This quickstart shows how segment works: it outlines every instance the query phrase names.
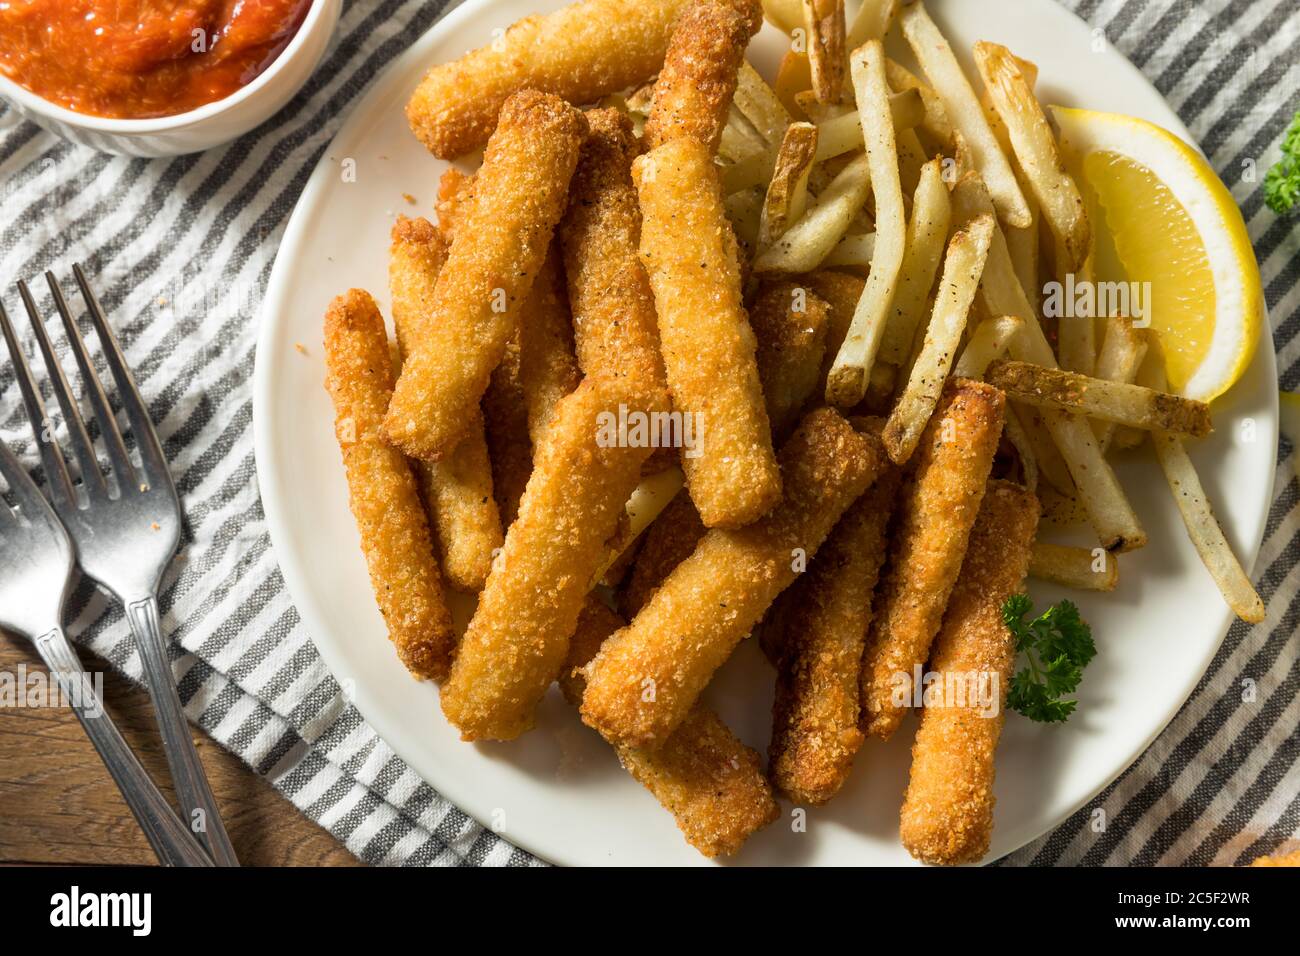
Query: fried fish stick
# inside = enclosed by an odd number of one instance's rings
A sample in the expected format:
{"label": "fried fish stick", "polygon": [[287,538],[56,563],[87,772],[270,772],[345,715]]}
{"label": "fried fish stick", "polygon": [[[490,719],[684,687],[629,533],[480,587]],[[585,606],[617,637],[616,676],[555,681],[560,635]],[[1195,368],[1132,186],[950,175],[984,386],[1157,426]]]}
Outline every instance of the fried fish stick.
{"label": "fried fish stick", "polygon": [[633,169],[644,219],[640,247],[654,293],[662,352],[675,411],[689,416],[703,445],[682,455],[689,491],[707,527],[740,527],[767,513],[781,496],[781,482],[755,358],[756,342],[741,301],[741,283],[734,236],[725,216],[716,169],[707,148],[691,138],[673,140],[637,160]]}
{"label": "fried fish stick", "polygon": [[520,312],[520,357],[519,374],[528,409],[528,431],[535,446],[552,420],[559,401],[575,389],[581,377],[574,351],[573,326],[565,289],[565,279],[558,249],[554,243]]}
{"label": "fried fish stick", "polygon": [[[535,452],[535,464],[516,518],[507,531],[505,543],[463,639],[441,698],[443,712],[466,740],[510,740],[532,727],[537,703],[560,672],[581,606],[605,555],[604,543],[613,535],[650,449],[602,439],[602,417],[612,413],[635,392],[629,382],[596,376],[585,379],[576,391],[561,401]],[[637,407],[645,407],[649,397],[632,398]],[[642,397],[653,387],[641,385]]]}
{"label": "fried fish stick", "polygon": [[864,736],[859,727],[861,661],[873,610],[873,594],[886,553],[887,525],[897,497],[901,471],[887,466],[868,492],[849,508],[824,544],[810,570],[789,590],[789,613],[782,623],[784,637],[780,646],[768,770],[776,789],[800,805],[822,805],[842,788]]}
{"label": "fried fish stick", "polygon": [[615,109],[598,109],[586,113],[590,130],[573,177],[568,210],[557,232],[563,250],[578,362],[584,374],[639,375],[665,382],[652,290],[638,251],[642,217],[630,167],[639,150],[629,117]]}
{"label": "fried fish stick", "polygon": [[926,661],[964,557],[1002,431],[1005,399],[1001,391],[982,383],[957,378],[949,383],[918,447],[915,475],[902,493],[899,516],[890,545],[890,567],[882,583],[880,607],[873,620],[862,672],[863,726],[868,735],[888,740],[910,706],[913,669]]}
{"label": "fried fish stick", "polygon": [[651,111],[643,133],[647,148],[652,150],[674,138],[690,137],[705,145],[711,154],[717,152],[737,84],[738,71],[748,42],[761,26],[762,10],[757,0],[697,0],[684,10],[674,27],[662,69],[655,84]]}
{"label": "fried fish stick", "polygon": [[501,121],[475,178],[474,195],[454,233],[447,260],[435,287],[430,333],[408,359],[399,378],[384,425],[390,440],[412,457],[435,461],[453,449],[473,419],[472,409],[479,402],[516,326],[519,310],[544,262],[553,230],[565,207],[569,182],[587,126],[580,112],[556,97],[529,89],[515,95],[502,107]]}
{"label": "fried fish stick", "polygon": [[435,206],[439,222],[439,227],[445,239],[450,242],[465,210],[473,200],[475,179],[474,174],[467,174],[453,166],[447,168],[439,179],[437,199]]}
{"label": "fried fish stick", "polygon": [[[504,535],[493,491],[491,467],[480,410],[473,409],[475,418],[452,452],[437,463],[415,461],[413,467],[431,515],[443,571],[450,586],[463,591],[478,591],[485,582],[494,551],[501,546]],[[448,251],[439,230],[426,220],[400,216],[393,227],[390,260],[390,288],[399,350],[405,357],[428,335],[436,279]]]}
{"label": "fried fish stick", "polygon": [[1039,517],[1039,503],[1031,491],[1004,481],[990,481],[970,539],[969,547],[934,647],[929,669],[944,679],[934,686],[965,688],[961,699],[943,700],[924,707],[913,747],[910,780],[901,813],[900,840],[914,857],[930,864],[955,864],[978,861],[988,850],[993,822],[994,755],[1003,727],[1006,696],[1013,675],[1016,652],[1015,641],[1001,618],[1001,605],[1022,586]]}
{"label": "fried fish stick", "polygon": [[[778,818],[779,811],[756,752],[742,743],[713,711],[698,703],[666,743],[657,751],[620,747],[617,752],[621,764],[673,815],[687,842],[708,858],[736,853],[751,834]],[[596,599],[590,597],[579,619],[560,684],[568,702],[579,705],[586,685],[579,669],[592,659],[606,638],[626,623]]]}
{"label": "fried fish stick", "polygon": [[508,344],[503,360],[493,371],[489,385],[481,404],[491,464],[493,491],[503,528],[508,528],[517,515],[519,502],[532,470],[533,448],[528,429],[528,404],[520,379],[520,354],[518,334]]}
{"label": "fried fish stick", "polygon": [[674,22],[689,0],[582,0],[547,16],[531,16],[515,23],[490,45],[471,52],[453,62],[433,67],[414,92],[405,111],[413,133],[439,158],[452,159],[485,145],[498,122],[498,113],[511,94],[530,88],[550,93],[575,104],[592,103],[604,96],[641,84],[661,69]]}
{"label": "fried fish stick", "polygon": [[750,320],[757,342],[756,359],[765,397],[765,403],[775,440],[782,440],[797,422],[800,413],[816,389],[825,349],[830,306],[809,289],[796,282],[784,280],[771,283],[761,289],[750,310]]}
{"label": "fried fish stick", "polygon": [[381,425],[393,384],[388,338],[383,319],[369,294],[355,288],[333,300],[324,319],[324,345],[327,368],[326,385],[336,409],[336,430],[348,479],[351,509],[358,526],[376,600],[400,659],[414,676],[439,680],[447,675],[455,640],[423,506],[409,465],[400,452],[385,441]]}
{"label": "fried fish stick", "polygon": [[632,569],[631,575],[622,595],[621,606],[626,615],[634,617],[673,570],[692,553],[707,530],[688,495],[679,493],[650,526]]}
{"label": "fried fish stick", "polygon": [[778,594],[794,580],[800,555],[813,556],[843,511],[868,488],[882,466],[883,450],[875,438],[857,433],[847,421],[829,408],[811,412],[781,450],[786,495],[769,516],[741,530],[709,530],[690,557],[677,566],[628,626],[612,637],[585,670],[588,686],[582,705],[583,720],[615,744],[653,748],[662,745],[685,718],[714,673],[761,618]]}

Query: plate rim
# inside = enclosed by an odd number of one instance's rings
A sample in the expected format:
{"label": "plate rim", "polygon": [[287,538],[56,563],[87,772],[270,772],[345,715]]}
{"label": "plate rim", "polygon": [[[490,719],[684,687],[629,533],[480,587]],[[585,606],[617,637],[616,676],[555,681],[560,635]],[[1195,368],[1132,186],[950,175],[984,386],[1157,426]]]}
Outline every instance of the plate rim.
{"label": "plate rim", "polygon": [[[318,654],[334,678],[346,671],[345,662],[329,642],[317,642],[315,634],[323,629],[314,610],[296,596],[306,592],[307,569],[301,566],[292,549],[278,545],[293,538],[278,502],[284,488],[270,443],[266,409],[273,384],[271,351],[278,326],[276,315],[286,315],[286,296],[290,270],[288,251],[297,248],[319,194],[334,172],[331,158],[337,145],[363,123],[372,106],[392,96],[400,75],[425,61],[420,49],[435,34],[456,29],[491,7],[496,0],[464,0],[433,23],[373,79],[368,90],[346,112],[344,120],[323,151],[295,204],[280,242],[257,320],[258,324],[253,373],[253,419],[255,468],[264,517],[274,555],[288,594]],[[1219,652],[1235,618],[1225,604],[1215,641],[1208,647],[1204,662],[1161,722],[1121,760],[1117,768],[1056,819],[1002,854],[1013,853],[1064,823],[1134,765],[1182,710]],[[421,772],[403,733],[389,732],[393,720],[379,701],[358,683],[349,702],[391,750],[442,797],[487,829],[491,826],[466,806],[476,801],[460,786],[455,774],[434,784]],[[1263,302],[1265,330],[1252,364],[1263,356],[1267,381],[1276,386],[1269,390],[1271,489],[1243,563],[1248,574],[1252,576],[1265,536],[1278,463],[1279,410],[1277,361],[1267,300]],[[1202,148],[1165,97],[1126,56],[1115,47],[1115,64],[1133,80],[1153,91],[1174,121],[1166,127],[1204,156]],[[543,860],[564,865],[582,865],[582,861],[566,861],[542,850],[527,833],[511,832],[501,839]],[[1092,27],[1073,11],[1051,0],[1024,0],[1070,18],[1087,30]]]}

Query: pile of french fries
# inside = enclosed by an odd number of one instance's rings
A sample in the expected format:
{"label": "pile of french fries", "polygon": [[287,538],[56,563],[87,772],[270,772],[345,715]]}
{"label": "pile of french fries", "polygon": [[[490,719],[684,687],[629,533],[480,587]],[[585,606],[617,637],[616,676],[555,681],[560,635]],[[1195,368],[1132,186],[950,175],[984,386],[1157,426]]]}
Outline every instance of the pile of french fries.
{"label": "pile of french fries", "polygon": [[[1233,611],[1256,622],[1264,608],[1225,541],[1182,443],[1210,433],[1209,407],[1168,393],[1158,338],[1123,315],[1046,323],[1037,304],[1045,281],[1090,273],[1093,238],[1085,204],[1034,90],[1036,67],[991,41],[975,44],[981,96],[921,2],[865,0],[850,18],[840,0],[658,0],[583,0],[556,13],[516,23],[499,42],[432,69],[407,106],[413,133],[444,160],[487,146],[477,173],[447,172],[439,186],[438,223],[402,217],[394,228],[390,282],[398,341],[392,352],[375,302],[359,289],[338,297],[326,318],[326,359],[351,497],[378,602],[400,655],[414,675],[442,681],[442,711],[467,740],[510,740],[531,729],[537,703],[554,682],[705,855],[730,854],[778,814],[776,794],[818,805],[838,792],[865,737],[889,738],[913,704],[921,667],[1000,678],[1004,703],[1016,651],[998,610],[1028,574],[1097,592],[1117,587],[1118,557],[1148,540],[1106,456],[1150,437],[1193,542]],[[1002,721],[925,703],[901,825],[904,844],[917,858],[943,864],[979,859],[990,845],[994,751]],[[779,674],[767,766],[699,701],[715,670],[754,631]],[[743,56],[764,16],[793,39],[771,85]],[[1059,526],[1081,515],[1096,533],[1097,549],[1038,540],[1040,507]],[[452,631],[444,587],[478,595],[465,635]],[[668,446],[628,437],[633,416],[669,426]],[[910,67],[886,55],[883,39],[897,29],[917,61]]]}

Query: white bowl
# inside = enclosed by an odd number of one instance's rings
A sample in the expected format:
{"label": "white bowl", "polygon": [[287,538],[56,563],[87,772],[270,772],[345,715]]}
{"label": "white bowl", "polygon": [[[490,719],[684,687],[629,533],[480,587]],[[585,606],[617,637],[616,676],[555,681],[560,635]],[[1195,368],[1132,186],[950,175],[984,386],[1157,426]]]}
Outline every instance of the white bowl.
{"label": "white bowl", "polygon": [[202,151],[232,141],[270,118],[294,96],[307,81],[324,54],[340,14],[341,0],[313,0],[301,26],[278,57],[249,84],[224,98],[180,114],[148,119],[117,119],[82,114],[58,106],[0,74],[0,95],[23,117],[68,140],[103,152],[144,157],[172,156]]}

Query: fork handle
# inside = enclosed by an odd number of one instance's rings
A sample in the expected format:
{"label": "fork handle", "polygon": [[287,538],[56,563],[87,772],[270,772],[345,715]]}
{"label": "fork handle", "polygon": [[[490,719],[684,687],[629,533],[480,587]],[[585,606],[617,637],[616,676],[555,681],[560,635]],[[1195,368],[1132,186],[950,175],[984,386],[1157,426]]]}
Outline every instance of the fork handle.
{"label": "fork handle", "polygon": [[203,822],[200,832],[218,866],[239,866],[238,862],[189,730],[161,632],[159,610],[156,597],[149,596],[125,603],[125,610],[142,659],[144,675],[152,699],[170,770],[184,817],[200,810]]}
{"label": "fork handle", "polygon": [[213,862],[193,836],[177,817],[171,807],[138,761],[106,712],[76,654],[61,628],[57,627],[36,639],[35,644],[39,654],[63,690],[76,716],[101,758],[161,863],[168,866],[211,867]]}

